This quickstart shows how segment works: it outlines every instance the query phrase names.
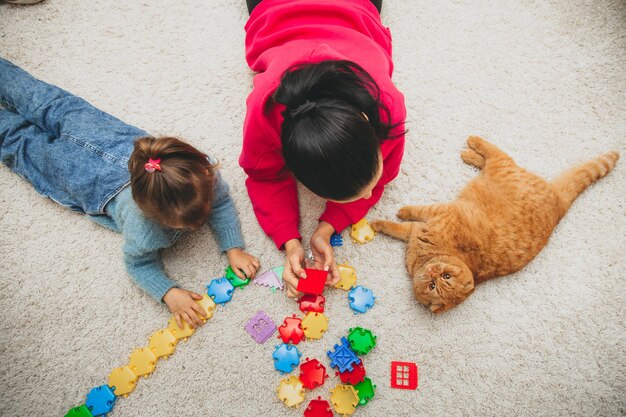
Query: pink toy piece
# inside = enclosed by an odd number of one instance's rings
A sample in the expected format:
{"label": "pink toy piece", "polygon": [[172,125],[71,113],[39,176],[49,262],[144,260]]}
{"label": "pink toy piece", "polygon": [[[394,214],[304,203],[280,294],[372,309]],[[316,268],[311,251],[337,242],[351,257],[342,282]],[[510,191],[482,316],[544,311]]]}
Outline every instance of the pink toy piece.
{"label": "pink toy piece", "polygon": [[325,379],[329,377],[326,373],[326,368],[316,359],[312,359],[306,358],[306,361],[300,365],[300,374],[299,378],[305,388],[309,389],[313,389],[324,384]]}
{"label": "pink toy piece", "polygon": [[409,390],[415,390],[418,385],[418,369],[416,363],[406,362],[402,362],[392,361],[391,366],[391,387],[393,388]]}
{"label": "pink toy piece", "polygon": [[271,269],[264,272],[255,278],[252,282],[258,285],[265,286],[272,289],[278,289],[283,290],[283,285],[282,280],[276,273],[273,269]]}
{"label": "pink toy piece", "polygon": [[299,300],[299,304],[301,312],[314,312],[323,313],[324,311],[325,298],[322,294],[315,295],[317,294],[304,294]]}
{"label": "pink toy piece", "polygon": [[322,400],[322,399],[319,395],[317,399],[311,400],[309,404],[304,412],[304,417],[333,417],[333,413],[330,408],[330,404],[326,400]]}
{"label": "pink toy piece", "polygon": [[262,311],[258,311],[255,316],[250,319],[244,327],[246,330],[257,343],[261,344],[268,340],[274,333],[277,329],[276,325],[273,321],[267,314]]}
{"label": "pink toy piece", "polygon": [[362,360],[361,363],[353,365],[352,371],[336,372],[336,373],[340,378],[341,382],[345,384],[355,385],[363,381],[366,375],[366,373]]}
{"label": "pink toy piece", "polygon": [[286,317],[282,325],[278,329],[279,334],[279,338],[282,338],[283,343],[291,343],[295,345],[305,338],[305,335],[301,325],[302,320],[294,314],[290,317]]}

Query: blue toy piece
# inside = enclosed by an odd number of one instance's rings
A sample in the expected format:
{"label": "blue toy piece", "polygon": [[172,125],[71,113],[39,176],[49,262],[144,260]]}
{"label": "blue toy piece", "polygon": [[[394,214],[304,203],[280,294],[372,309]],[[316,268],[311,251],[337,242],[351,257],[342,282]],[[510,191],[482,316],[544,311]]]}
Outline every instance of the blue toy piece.
{"label": "blue toy piece", "polygon": [[224,304],[231,301],[234,290],[234,286],[224,277],[217,279],[213,279],[207,287],[207,293],[209,297],[211,297],[216,304]]}
{"label": "blue toy piece", "polygon": [[94,417],[106,415],[108,413],[113,409],[117,397],[108,385],[103,385],[91,389],[87,396],[85,405]]}
{"label": "blue toy piece", "polygon": [[301,353],[297,349],[295,346],[283,343],[283,344],[277,346],[273,354],[275,364],[275,368],[282,374],[292,372],[295,367],[299,365]]}
{"label": "blue toy piece", "polygon": [[374,306],[376,297],[374,297],[372,290],[366,288],[360,285],[358,285],[349,291],[348,295],[350,307],[355,311],[355,314],[362,313],[366,313],[370,308]]}
{"label": "blue toy piece", "polygon": [[335,232],[331,235],[330,242],[331,246],[336,247],[342,246],[343,244],[343,240],[342,235],[336,232]]}
{"label": "blue toy piece", "polygon": [[354,364],[359,365],[361,361],[354,352],[350,349],[350,343],[347,338],[343,337],[341,339],[341,345],[334,344],[334,352],[330,351],[331,350],[327,351],[327,354],[331,360],[331,367],[335,367],[338,368],[339,372],[345,372],[347,371],[352,372]]}

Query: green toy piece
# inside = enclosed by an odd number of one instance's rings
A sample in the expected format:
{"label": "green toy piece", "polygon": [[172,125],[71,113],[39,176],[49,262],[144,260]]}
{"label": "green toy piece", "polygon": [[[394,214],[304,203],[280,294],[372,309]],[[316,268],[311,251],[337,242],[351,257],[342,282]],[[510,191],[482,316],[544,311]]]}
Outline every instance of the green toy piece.
{"label": "green toy piece", "polygon": [[353,386],[358,393],[359,399],[358,406],[362,406],[367,404],[369,400],[371,400],[374,396],[374,391],[377,385],[373,385],[371,381],[368,377],[365,377],[363,381]]}
{"label": "green toy piece", "polygon": [[349,329],[349,333],[348,338],[352,350],[359,355],[364,355],[370,352],[376,345],[376,337],[370,330],[359,327]]}
{"label": "green toy piece", "polygon": [[[250,279],[242,279],[236,275],[231,266],[230,265],[226,268],[225,272],[225,276],[228,281],[236,288],[238,287],[242,287],[248,285],[250,281]],[[245,274],[244,272],[244,276],[246,276]]]}
{"label": "green toy piece", "polygon": [[69,410],[65,417],[93,417],[93,416],[89,410],[85,405],[81,405],[81,406],[73,408]]}

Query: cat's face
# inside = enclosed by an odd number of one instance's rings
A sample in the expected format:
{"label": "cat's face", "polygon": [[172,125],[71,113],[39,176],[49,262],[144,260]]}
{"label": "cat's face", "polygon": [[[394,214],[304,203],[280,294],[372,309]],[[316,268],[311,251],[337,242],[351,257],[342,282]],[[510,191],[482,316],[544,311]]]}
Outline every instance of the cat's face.
{"label": "cat's face", "polygon": [[441,313],[463,302],[474,291],[474,281],[472,273],[465,263],[456,257],[448,256],[440,256],[430,260],[413,272],[413,288],[415,298],[435,313]]}

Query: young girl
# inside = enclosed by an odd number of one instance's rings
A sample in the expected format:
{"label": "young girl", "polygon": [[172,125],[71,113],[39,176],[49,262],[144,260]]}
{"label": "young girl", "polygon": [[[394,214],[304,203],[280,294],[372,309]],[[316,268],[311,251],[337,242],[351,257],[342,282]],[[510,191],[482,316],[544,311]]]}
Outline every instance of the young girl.
{"label": "young girl", "polygon": [[123,256],[128,271],[138,285],[156,299],[165,302],[180,327],[183,319],[194,328],[201,323],[202,310],[195,301],[202,298],[199,294],[179,288],[164,273],[159,250],[173,245],[184,230],[195,230],[208,221],[215,233],[221,250],[226,252],[231,266],[239,276],[255,277],[260,261],[242,250],[244,246],[237,214],[226,184],[216,169],[216,162],[186,143],[171,137],[157,139],[95,108],[84,100],[61,89],[38,80],[8,61],[0,58],[0,103],[6,109],[0,109],[0,160],[14,171],[32,184],[37,191],[62,205],[87,214],[94,221],[124,235]]}
{"label": "young girl", "polygon": [[255,73],[253,90],[248,97],[240,164],[248,176],[246,184],[255,213],[261,226],[279,248],[285,248],[286,259],[283,277],[291,297],[300,296],[295,289],[299,278],[304,278],[304,252],[299,231],[299,214],[296,180],[328,202],[310,241],[315,267],[331,271],[327,284],[332,285],[340,279],[330,243],[331,235],[360,220],[381,197],[385,185],[397,176],[404,149],[404,122],[406,114],[403,96],[392,83],[391,37],[389,30],[382,25],[379,14],[381,1],[359,0],[248,0],[250,18],[246,25],[246,60]]}

